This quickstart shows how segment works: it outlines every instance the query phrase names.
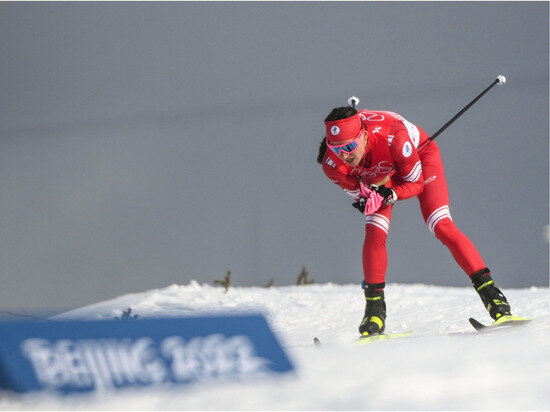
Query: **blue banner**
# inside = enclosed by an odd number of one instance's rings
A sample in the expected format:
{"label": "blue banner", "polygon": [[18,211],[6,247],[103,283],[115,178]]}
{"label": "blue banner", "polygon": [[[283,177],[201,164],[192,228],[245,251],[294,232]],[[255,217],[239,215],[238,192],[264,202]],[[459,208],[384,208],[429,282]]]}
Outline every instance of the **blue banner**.
{"label": "blue banner", "polygon": [[141,387],[162,385],[168,383],[184,384],[193,382],[223,380],[246,380],[291,371],[293,367],[263,316],[259,314],[120,320],[83,320],[28,322],[0,322],[0,388],[21,392],[48,389],[63,393],[114,390],[125,387]]}

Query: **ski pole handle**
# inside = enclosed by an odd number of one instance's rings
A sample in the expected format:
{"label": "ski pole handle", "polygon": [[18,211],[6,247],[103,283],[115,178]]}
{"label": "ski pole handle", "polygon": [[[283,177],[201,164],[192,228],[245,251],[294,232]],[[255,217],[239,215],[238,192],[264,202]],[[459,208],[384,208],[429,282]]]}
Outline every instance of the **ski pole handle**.
{"label": "ski pole handle", "polygon": [[393,174],[394,174],[395,170],[392,170],[389,174],[379,181],[370,187],[374,186],[378,187],[382,185],[385,185],[389,180]]}

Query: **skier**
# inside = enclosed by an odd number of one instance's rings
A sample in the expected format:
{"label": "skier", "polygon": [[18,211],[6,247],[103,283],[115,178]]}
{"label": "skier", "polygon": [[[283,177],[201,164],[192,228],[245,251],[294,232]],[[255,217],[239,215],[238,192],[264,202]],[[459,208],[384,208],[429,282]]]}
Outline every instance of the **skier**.
{"label": "skier", "polygon": [[[385,328],[386,308],[384,293],[387,263],[386,239],[391,219],[391,211],[395,202],[417,197],[424,220],[430,230],[450,251],[458,264],[468,276],[491,317],[496,320],[504,315],[510,315],[510,306],[502,293],[496,286],[487,267],[474,245],[456,226],[450,214],[448,193],[441,156],[438,147],[421,128],[409,122],[398,114],[386,111],[363,110],[357,111],[353,106],[335,107],[325,119],[326,134],[321,143],[317,160],[327,177],[355,199],[353,206],[366,215],[365,237],[362,254],[364,277],[363,287],[366,300],[365,312],[358,331],[363,335],[382,334]],[[387,182],[383,180],[391,171],[395,172]]]}

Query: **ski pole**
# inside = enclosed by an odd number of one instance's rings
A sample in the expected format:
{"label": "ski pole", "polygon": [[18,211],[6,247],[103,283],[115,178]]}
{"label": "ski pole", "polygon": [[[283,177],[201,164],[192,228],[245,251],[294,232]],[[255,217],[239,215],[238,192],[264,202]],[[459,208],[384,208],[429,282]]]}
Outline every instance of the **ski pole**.
{"label": "ski pole", "polygon": [[459,112],[451,119],[436,132],[428,139],[431,141],[435,140],[435,138],[449,126],[459,117],[475,103],[494,86],[497,84],[503,85],[506,81],[505,76],[499,75],[493,83],[489,86],[469,103]]}
{"label": "ski pole", "polygon": [[[506,82],[506,77],[500,74],[490,85],[470,102],[462,109],[451,119],[445,124],[422,144],[418,150],[420,153],[424,147],[425,148],[427,144],[434,140],[448,127],[475,103],[494,86],[497,84],[501,85]],[[371,185],[371,189],[373,186],[377,187],[382,185],[386,183],[395,172],[395,168],[389,172],[389,174],[381,180],[375,184]]]}

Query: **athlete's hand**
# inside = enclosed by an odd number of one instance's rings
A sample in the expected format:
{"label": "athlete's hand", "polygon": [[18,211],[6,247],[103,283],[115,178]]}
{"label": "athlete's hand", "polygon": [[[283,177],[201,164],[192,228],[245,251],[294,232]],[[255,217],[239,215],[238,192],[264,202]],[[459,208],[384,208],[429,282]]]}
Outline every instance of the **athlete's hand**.
{"label": "athlete's hand", "polygon": [[373,191],[370,187],[366,185],[361,181],[359,183],[359,192],[362,198],[367,199]]}
{"label": "athlete's hand", "polygon": [[378,211],[381,206],[384,199],[381,195],[367,186],[360,182],[359,186],[359,190],[361,197],[357,202],[353,203],[353,206],[366,215],[371,215]]}
{"label": "athlete's hand", "polygon": [[395,192],[390,188],[388,188],[383,185],[377,186],[372,184],[371,189],[373,190],[383,198],[383,202],[387,205],[391,205],[397,201],[397,196]]}
{"label": "athlete's hand", "polygon": [[362,213],[364,213],[365,209],[365,205],[366,201],[364,198],[360,198],[360,199],[353,203],[352,206],[357,209]]}
{"label": "athlete's hand", "polygon": [[364,214],[367,215],[371,215],[373,214],[380,209],[381,206],[383,201],[383,197],[379,194],[377,192],[373,191],[366,200]]}

